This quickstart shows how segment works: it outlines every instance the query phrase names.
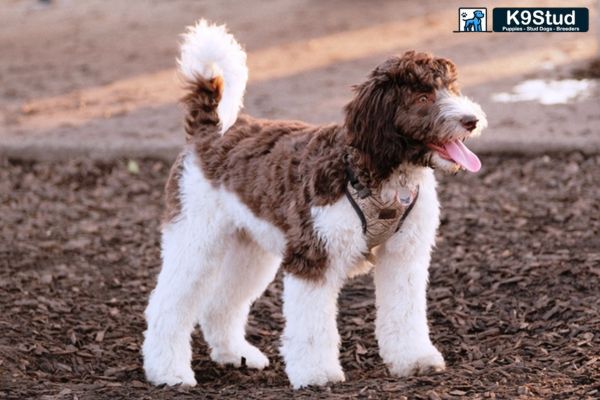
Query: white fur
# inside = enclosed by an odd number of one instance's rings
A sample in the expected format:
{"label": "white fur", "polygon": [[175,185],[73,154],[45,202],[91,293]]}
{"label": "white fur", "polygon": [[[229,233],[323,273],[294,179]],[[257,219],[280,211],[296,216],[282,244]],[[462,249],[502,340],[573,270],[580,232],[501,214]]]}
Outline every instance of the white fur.
{"label": "white fur", "polygon": [[[466,96],[452,94],[446,90],[438,90],[436,93],[436,104],[440,109],[438,119],[444,122],[435,123],[440,127],[436,131],[440,137],[445,136],[457,138],[474,137],[480,135],[482,131],[486,128],[488,124],[486,116],[480,105],[472,101]],[[476,128],[471,132],[464,129],[460,123],[460,119],[466,116],[475,116],[478,120]]]}
{"label": "white fur", "polygon": [[[163,266],[146,310],[147,328],[143,348],[144,366],[148,380],[155,384],[196,384],[191,365],[190,336],[196,322],[200,323],[214,362],[239,366],[244,356],[247,366],[260,369],[268,366],[268,359],[245,339],[245,326],[250,306],[275,276],[285,244],[284,233],[267,222],[259,219],[230,191],[212,186],[199,169],[195,155],[191,151],[185,155],[181,185],[182,212],[178,219],[163,228]],[[439,206],[435,191],[435,180],[430,168],[413,168],[407,176],[395,174],[386,184],[384,192],[390,196],[402,187],[420,187],[418,200],[399,232],[376,251],[375,279],[377,300],[377,335],[382,357],[393,373],[403,375],[444,367],[443,357],[431,343],[426,318],[426,295],[427,271],[439,217]],[[333,205],[312,208],[315,229],[327,248],[330,264],[322,281],[312,282],[289,274],[284,277],[284,313],[286,320],[281,349],[287,375],[294,388],[343,381],[344,375],[339,360],[340,337],[336,327],[337,297],[346,279],[355,274],[368,271],[371,265],[364,260],[363,253],[367,250],[359,219],[346,198],[342,197]],[[241,228],[253,238],[249,241],[238,234]]]}
{"label": "white fur", "polygon": [[[245,326],[250,305],[264,290],[274,277],[280,262],[278,256],[284,244],[283,233],[265,221],[259,220],[230,192],[214,188],[201,172],[193,153],[189,152],[184,159],[181,187],[182,212],[179,218],[163,227],[162,252],[163,263],[156,287],[152,293],[145,313],[148,327],[143,347],[144,367],[148,381],[157,384],[175,384],[196,385],[194,374],[191,368],[191,355],[190,336],[196,322],[200,323],[211,350],[211,357],[218,363],[239,365],[245,356],[247,366],[260,369],[268,365],[268,359],[257,349],[245,340]],[[239,228],[246,228],[254,238],[261,237],[269,252],[255,243],[241,240],[239,236]]]}
{"label": "white fur", "polygon": [[377,307],[376,332],[381,357],[395,375],[404,376],[429,370],[441,370],[445,367],[443,357],[430,341],[426,312],[426,291],[431,249],[434,244],[436,231],[439,223],[439,203],[437,199],[435,178],[431,169],[418,169],[414,171],[413,182],[419,182],[419,197],[413,209],[404,222],[399,232],[381,247],[377,254],[377,263],[375,270],[376,303]]}
{"label": "white fur", "polygon": [[286,372],[293,387],[298,388],[310,385],[323,385],[329,382],[338,382],[346,380],[339,361],[339,351],[340,339],[336,324],[338,294],[344,282],[349,275],[357,273],[357,269],[368,268],[363,261],[363,254],[367,249],[360,221],[346,198],[342,198],[332,205],[321,207],[315,207],[311,210],[315,229],[325,243],[330,261],[326,274],[322,282],[315,283],[288,274],[284,279],[284,303],[283,310],[287,322],[283,333],[281,350],[286,366]]}
{"label": "white fur", "polygon": [[444,158],[436,151],[431,153],[431,157],[430,162],[431,165],[435,166],[436,169],[441,170],[448,173],[454,173],[458,172],[461,168],[459,164],[455,163],[454,161],[448,160]]}
{"label": "white fur", "polygon": [[243,104],[243,97],[248,77],[248,69],[246,63],[246,54],[232,35],[228,33],[224,25],[209,24],[206,20],[202,19],[193,26],[189,27],[187,31],[183,36],[183,42],[181,46],[181,56],[179,60],[179,65],[181,73],[186,81],[193,82],[198,75],[206,79],[211,79],[221,75],[224,82],[224,87],[222,97],[218,105],[217,111],[221,126],[221,133],[225,133],[229,127],[233,125]]}
{"label": "white fur", "polygon": [[[439,110],[437,117],[434,123],[436,135],[443,141],[463,140],[472,137],[479,136],[488,124],[486,115],[478,104],[472,101],[467,96],[456,95],[444,89],[436,91],[436,101],[435,105]],[[454,173],[460,170],[460,165],[441,156],[437,151],[431,152],[430,164],[434,166],[438,169],[450,173]],[[464,128],[461,118],[473,116],[477,119],[476,127],[471,131]]]}
{"label": "white fur", "polygon": [[[398,232],[388,242],[376,249],[375,280],[377,300],[377,327],[376,332],[382,358],[394,374],[402,376],[445,368],[443,357],[430,341],[426,315],[426,290],[430,255],[439,221],[439,203],[437,199],[435,178],[430,168],[409,168],[402,166],[407,175],[395,173],[385,184],[382,192],[384,197],[394,197],[398,190],[419,188],[419,196],[413,209]],[[346,198],[342,198],[332,206],[313,208],[312,213],[316,230],[326,245],[331,261],[330,269],[324,283],[320,285],[311,285],[296,278],[287,277],[285,282],[284,307],[287,322],[282,349],[288,376],[294,388],[311,384],[322,384],[326,376],[332,382],[343,380],[337,358],[339,341],[335,324],[337,292],[341,286],[340,281],[361,272],[367,272],[371,265],[362,260],[362,255],[366,250],[366,242],[361,230],[360,220]],[[324,343],[335,344],[335,348],[324,349]],[[313,341],[306,340],[308,335]]]}
{"label": "white fur", "polygon": [[251,368],[261,369],[269,365],[267,357],[245,340],[245,327],[251,304],[259,297],[267,286],[274,278],[280,263],[280,259],[264,250],[255,243],[235,238],[228,243],[229,248],[215,277],[211,279],[211,288],[205,293],[210,297],[200,310],[199,320],[206,342],[211,346],[211,358],[222,365],[229,364],[240,367],[242,357],[246,358],[246,365]]}
{"label": "white fur", "polygon": [[[390,366],[392,373],[403,376],[428,370],[440,370],[444,368],[443,357],[430,341],[426,317],[426,287],[430,254],[439,220],[439,205],[435,189],[435,179],[430,168],[414,168],[406,175],[394,174],[384,186],[383,195],[392,198],[400,188],[414,189],[419,185],[419,198],[399,232],[377,250],[377,261],[375,268],[378,314],[377,319],[377,334],[383,360]],[[337,296],[344,281],[357,273],[368,271],[371,265],[365,262],[362,255],[366,250],[366,243],[358,217],[345,197],[332,205],[312,208],[315,229],[325,243],[331,262],[325,281],[317,285],[292,276],[285,277],[284,308],[286,319],[282,350],[288,376],[294,388],[345,380],[338,361],[339,345],[339,335],[336,328]]]}
{"label": "white fur", "polygon": [[319,284],[287,274],[284,279],[284,302],[283,309],[286,320],[285,328],[283,333],[281,351],[286,365],[285,369],[291,384],[295,389],[311,385],[323,385],[329,382],[338,382],[346,380],[339,359],[340,337],[336,327],[337,304],[338,294],[343,284],[343,276],[333,268],[329,268],[324,281]]}

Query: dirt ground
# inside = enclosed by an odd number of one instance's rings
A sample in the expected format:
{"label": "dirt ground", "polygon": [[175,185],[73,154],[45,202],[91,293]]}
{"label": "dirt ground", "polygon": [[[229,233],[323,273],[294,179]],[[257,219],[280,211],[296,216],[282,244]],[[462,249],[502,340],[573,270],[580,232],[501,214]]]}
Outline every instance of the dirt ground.
{"label": "dirt ground", "polygon": [[[341,356],[348,382],[294,393],[296,398],[375,398],[446,399],[455,398],[590,399],[600,397],[600,298],[598,294],[600,275],[600,157],[577,154],[531,158],[483,156],[484,169],[477,175],[441,176],[440,190],[443,209],[438,245],[433,256],[429,294],[429,313],[433,339],[446,357],[448,370],[437,375],[402,379],[390,377],[377,353],[373,330],[374,306],[372,279],[368,276],[351,281],[341,295],[338,321],[343,341]],[[126,161],[108,163],[77,160],[61,163],[28,163],[4,159],[0,169],[0,305],[0,399],[128,399],[211,398],[278,399],[292,396],[277,349],[282,326],[280,280],[275,281],[252,309],[247,337],[267,353],[272,365],[262,372],[219,367],[211,362],[200,334],[194,336],[194,369],[199,385],[195,388],[153,388],[145,382],[141,366],[140,349],[144,324],[142,313],[159,268],[159,218],[168,164],[150,160],[138,161],[139,173],[131,173]]]}
{"label": "dirt ground", "polygon": [[[247,50],[250,78],[245,103],[246,111],[258,117],[298,119],[319,124],[342,120],[341,109],[351,97],[351,85],[361,82],[372,68],[390,56],[414,48],[451,58],[458,66],[464,92],[482,104],[488,115],[490,133],[474,144],[475,149],[520,149],[524,140],[532,150],[544,148],[600,149],[600,135],[592,127],[600,125],[600,84],[592,97],[571,103],[549,106],[532,102],[513,104],[497,103],[491,99],[496,92],[508,92],[523,79],[569,78],[570,71],[598,55],[596,39],[597,1],[577,0],[577,6],[590,8],[590,33],[514,34],[499,33],[467,34],[452,33],[457,29],[458,7],[465,5],[463,0],[377,1],[377,6],[362,0],[218,0],[130,1],[108,0],[53,0],[45,7],[36,0],[4,0],[0,4],[0,153],[23,158],[58,158],[74,154],[98,158],[120,154],[126,157],[152,154],[158,156],[176,151],[182,142],[182,114],[177,102],[182,92],[174,71],[180,33],[201,16],[227,25]],[[536,6],[565,6],[562,0],[536,0]],[[506,0],[501,6],[532,6],[529,0]],[[476,3],[491,10],[498,2],[483,0]]]}

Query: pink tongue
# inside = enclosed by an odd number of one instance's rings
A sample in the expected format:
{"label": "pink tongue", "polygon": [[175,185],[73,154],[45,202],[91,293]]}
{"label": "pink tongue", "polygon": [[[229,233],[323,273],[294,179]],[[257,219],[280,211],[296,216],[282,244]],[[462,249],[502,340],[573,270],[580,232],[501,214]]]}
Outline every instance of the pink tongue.
{"label": "pink tongue", "polygon": [[448,154],[452,159],[455,162],[460,165],[467,170],[471,172],[477,172],[481,167],[481,163],[478,157],[464,145],[462,141],[458,140],[444,144],[444,147]]}

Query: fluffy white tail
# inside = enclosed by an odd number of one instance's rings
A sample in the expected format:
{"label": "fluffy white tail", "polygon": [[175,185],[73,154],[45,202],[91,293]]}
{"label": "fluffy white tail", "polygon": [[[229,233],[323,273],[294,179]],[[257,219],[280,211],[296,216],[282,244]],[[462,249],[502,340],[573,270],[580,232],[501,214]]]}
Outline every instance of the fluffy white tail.
{"label": "fluffy white tail", "polygon": [[224,83],[220,101],[217,109],[222,134],[236,121],[239,111],[243,105],[243,97],[248,77],[248,69],[246,63],[246,54],[232,35],[228,33],[224,25],[209,24],[206,20],[202,19],[194,25],[188,28],[181,46],[181,55],[178,61],[181,74],[189,83],[193,83],[200,77],[209,80],[220,76]]}

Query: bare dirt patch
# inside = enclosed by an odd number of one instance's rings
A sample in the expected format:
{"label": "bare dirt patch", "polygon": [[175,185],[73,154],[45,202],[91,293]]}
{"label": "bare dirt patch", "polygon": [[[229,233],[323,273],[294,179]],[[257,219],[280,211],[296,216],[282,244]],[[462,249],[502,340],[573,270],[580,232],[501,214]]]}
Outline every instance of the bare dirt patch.
{"label": "bare dirt patch", "polygon": [[[248,53],[250,76],[244,109],[255,117],[297,119],[317,124],[343,120],[342,109],[352,96],[350,86],[362,82],[373,68],[391,56],[413,49],[447,57],[456,63],[464,93],[482,105],[488,116],[490,133],[474,143],[474,149],[522,151],[524,142],[528,151],[555,149],[584,150],[597,153],[600,149],[598,107],[600,90],[569,104],[544,105],[534,100],[508,105],[491,100],[495,93],[509,92],[524,80],[571,78],[573,69],[583,66],[596,56],[596,23],[588,33],[559,33],[462,35],[452,32],[457,29],[458,7],[464,6],[464,1],[398,0],[360,1],[277,0],[215,1],[180,0],[160,1],[53,0],[44,6],[37,0],[0,0],[0,49],[0,155],[25,159],[57,159],[73,155],[99,158],[117,155],[128,157],[174,155],[183,142],[183,116],[177,100],[183,95],[175,70],[180,34],[199,17],[226,24]],[[597,1],[581,0],[577,6],[590,8],[590,21],[597,21]],[[537,7],[564,7],[565,0],[537,0]],[[491,11],[497,2],[481,0],[477,4]],[[522,6],[522,0],[503,1],[503,6]]]}

